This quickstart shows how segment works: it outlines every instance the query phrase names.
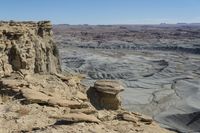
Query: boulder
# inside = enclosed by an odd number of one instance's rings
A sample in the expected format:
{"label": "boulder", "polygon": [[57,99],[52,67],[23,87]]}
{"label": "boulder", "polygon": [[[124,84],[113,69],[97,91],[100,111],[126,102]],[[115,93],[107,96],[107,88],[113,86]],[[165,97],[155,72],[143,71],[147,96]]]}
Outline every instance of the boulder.
{"label": "boulder", "polygon": [[123,91],[124,89],[122,85],[119,81],[111,80],[99,80],[94,83],[94,87],[91,87],[87,92],[89,98],[94,107],[96,107],[96,109],[102,109],[115,110],[120,109],[121,105],[121,101],[120,99],[119,92]]}

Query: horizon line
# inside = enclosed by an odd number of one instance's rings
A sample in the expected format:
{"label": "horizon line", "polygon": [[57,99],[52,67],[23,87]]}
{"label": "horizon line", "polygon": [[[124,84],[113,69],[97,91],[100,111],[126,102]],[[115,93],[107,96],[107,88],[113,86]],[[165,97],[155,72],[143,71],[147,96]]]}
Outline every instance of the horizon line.
{"label": "horizon line", "polygon": [[19,22],[34,22],[45,21],[49,21],[54,25],[187,25],[196,24],[200,24],[200,22],[180,22],[170,23],[166,22],[154,23],[64,23],[66,22],[62,23],[56,23],[52,21],[49,19],[33,20],[11,20],[13,19],[7,20],[1,20],[0,18],[0,22],[12,22],[10,21]]}
{"label": "horizon line", "polygon": [[185,25],[196,24],[200,24],[200,22],[193,22],[195,23],[191,22],[193,23],[118,23],[120,24],[115,23],[111,24],[113,23],[109,23],[105,24],[107,23],[101,24],[89,24],[85,23],[75,24],[70,23],[72,24],[68,23],[51,23],[54,25]]}

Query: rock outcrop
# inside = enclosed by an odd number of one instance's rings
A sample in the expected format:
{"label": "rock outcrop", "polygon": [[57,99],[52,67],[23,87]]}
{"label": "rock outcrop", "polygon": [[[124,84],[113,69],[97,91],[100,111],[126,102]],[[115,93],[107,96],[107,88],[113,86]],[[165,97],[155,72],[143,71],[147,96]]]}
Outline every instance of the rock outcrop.
{"label": "rock outcrop", "polygon": [[68,73],[61,73],[59,62],[57,49],[51,38],[52,33],[51,29],[51,25],[49,21],[37,22],[39,23],[29,22],[0,22],[1,51],[0,54],[1,65],[0,70],[1,74],[0,85],[0,133],[19,132],[36,132],[40,133],[55,132],[63,133],[70,132],[97,132],[102,133],[107,132],[114,133],[118,132],[121,133],[128,132],[167,133],[171,131],[160,128],[152,119],[139,114],[123,110],[120,106],[120,99],[117,98],[119,91],[120,93],[123,89],[117,81],[97,81],[94,86],[100,100],[100,106],[109,110],[97,110],[89,101],[86,94],[86,87],[80,83],[84,76],[78,75],[72,75]]}
{"label": "rock outcrop", "polygon": [[12,71],[15,71],[26,70],[30,73],[54,73],[59,72],[61,71],[59,63],[58,52],[58,51],[55,44],[52,39],[52,26],[50,22],[48,21],[44,21],[36,23],[32,22],[20,22],[22,23],[16,22],[11,21],[9,22],[0,22],[0,69],[1,77],[9,75]]}

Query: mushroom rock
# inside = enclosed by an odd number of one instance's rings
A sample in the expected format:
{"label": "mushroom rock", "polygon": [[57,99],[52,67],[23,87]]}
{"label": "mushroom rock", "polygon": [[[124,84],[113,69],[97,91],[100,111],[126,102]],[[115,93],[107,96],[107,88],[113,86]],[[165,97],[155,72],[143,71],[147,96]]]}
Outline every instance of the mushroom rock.
{"label": "mushroom rock", "polygon": [[115,110],[120,109],[121,105],[121,103],[120,96],[118,95],[122,90],[123,92],[124,88],[120,82],[115,80],[99,80],[95,82],[93,87],[90,88],[87,93],[90,100],[93,105],[96,109],[102,109]]}

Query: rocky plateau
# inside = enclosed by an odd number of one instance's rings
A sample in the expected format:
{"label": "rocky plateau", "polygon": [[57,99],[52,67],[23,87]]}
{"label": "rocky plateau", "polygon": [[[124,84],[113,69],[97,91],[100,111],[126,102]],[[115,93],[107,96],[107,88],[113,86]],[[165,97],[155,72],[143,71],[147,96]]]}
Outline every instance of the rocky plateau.
{"label": "rocky plateau", "polygon": [[[49,21],[31,22],[16,22],[12,21],[8,22],[1,21],[0,24],[0,133],[24,133],[28,132],[35,133],[139,133],[169,133],[174,131],[172,131],[162,128],[150,117],[143,114],[125,110],[121,105],[120,92],[130,90],[121,81],[113,79],[112,80],[105,77],[93,79],[89,86],[84,84],[89,80],[83,74],[66,71],[62,71],[59,58],[59,51],[53,38],[52,25]],[[64,67],[68,63],[69,68],[73,69],[72,65],[79,65],[89,58],[87,57],[81,61],[74,55],[73,50],[66,48],[62,49],[60,44],[61,56],[65,55],[66,60]],[[75,52],[80,52],[79,56],[92,53],[86,52],[81,52],[81,49],[77,49]],[[165,62],[155,61],[161,68],[154,69],[156,70],[162,68]],[[191,78],[187,77],[184,82],[192,84],[197,83],[193,81],[190,82]],[[90,70],[98,70],[98,64],[95,65]],[[192,102],[196,97],[190,97]],[[97,63],[99,58],[95,59]],[[194,61],[198,60],[197,56]],[[188,91],[186,87],[184,91]],[[62,53],[67,51],[67,54]],[[71,62],[66,58],[71,59]],[[105,70],[108,68],[104,66]],[[194,91],[190,93],[196,93]]]}

